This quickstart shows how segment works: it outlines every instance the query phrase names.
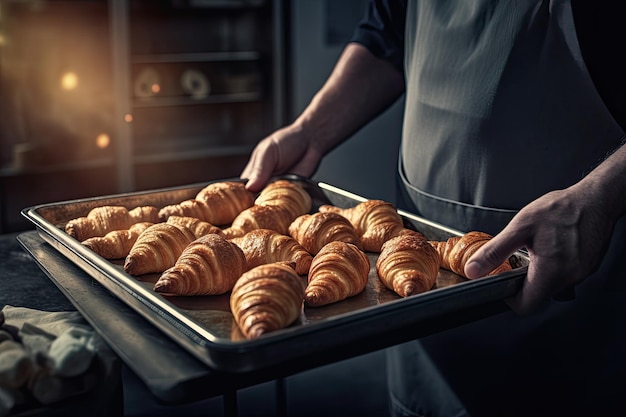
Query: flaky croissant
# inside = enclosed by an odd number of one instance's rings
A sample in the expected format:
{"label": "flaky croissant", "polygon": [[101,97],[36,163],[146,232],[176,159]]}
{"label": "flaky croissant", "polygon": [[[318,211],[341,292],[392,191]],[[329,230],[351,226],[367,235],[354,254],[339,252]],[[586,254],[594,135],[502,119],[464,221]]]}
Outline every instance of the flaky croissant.
{"label": "flaky croissant", "polygon": [[241,237],[233,238],[231,241],[239,246],[243,251],[246,258],[248,269],[264,264],[276,262],[294,262],[296,274],[303,275],[308,273],[313,257],[304,247],[291,237],[269,229],[257,229],[249,232]]}
{"label": "flaky croissant", "polygon": [[[487,233],[476,231],[471,231],[463,235],[451,237],[444,241],[430,241],[430,243],[437,251],[439,255],[442,268],[449,270],[467,279],[464,270],[465,266],[467,262],[475,252],[493,237]],[[508,260],[493,271],[486,275],[493,275],[513,269]]]}
{"label": "flaky croissant", "polygon": [[201,190],[194,199],[186,200],[180,203],[163,207],[159,212],[160,219],[164,221],[171,216],[194,217],[217,226],[229,225],[237,215],[247,208],[252,206],[254,202],[254,194],[245,189],[245,185],[241,182],[229,181],[225,182],[218,182],[210,184]]}
{"label": "flaky croissant", "polygon": [[299,216],[310,212],[312,205],[312,200],[308,192],[298,183],[285,180],[277,180],[267,185],[261,192],[254,202],[255,205],[279,205],[284,208],[289,212],[292,221]]}
{"label": "flaky croissant", "polygon": [[345,217],[352,223],[356,230],[365,251],[376,252],[380,252],[384,242],[394,237],[406,234],[413,234],[425,238],[422,234],[416,231],[406,228],[395,206],[388,202],[381,200],[366,200],[352,207],[344,208],[328,205],[322,205],[319,209],[320,212],[335,212]]}
{"label": "flaky croissant", "polygon": [[260,265],[246,272],[237,280],[230,297],[230,308],[236,322],[244,336],[248,339],[255,339],[264,334],[284,328],[296,321],[302,312],[305,285],[303,280],[288,263],[275,263]]}
{"label": "flaky croissant", "polygon": [[308,276],[308,284],[305,291],[305,304],[314,307],[321,306],[340,301],[360,293],[366,288],[370,267],[370,261],[365,253],[352,244],[338,241],[328,243],[322,248],[313,259]]}
{"label": "flaky croissant", "polygon": [[173,266],[182,252],[192,241],[196,239],[192,231],[184,227],[180,227],[167,223],[157,223],[145,230],[137,239],[126,258],[123,268],[128,273],[132,275],[140,275],[150,273],[160,273]]}
{"label": "flaky croissant", "polygon": [[167,219],[167,223],[177,226],[181,227],[185,227],[191,230],[196,238],[202,237],[207,234],[217,234],[222,235],[222,229],[210,223],[201,220],[197,218],[191,217],[171,216]]}
{"label": "flaky croissant", "polygon": [[289,227],[289,234],[305,248],[310,253],[314,255],[318,253],[325,245],[333,241],[342,241],[348,243],[352,243],[360,249],[362,249],[362,245],[352,224],[344,217],[336,213],[329,212],[325,213],[317,212],[312,214],[307,214],[300,216],[293,221]]}
{"label": "flaky croissant", "polygon": [[259,228],[274,230],[282,234],[288,234],[288,229],[293,219],[285,208],[277,205],[259,206],[261,205],[253,205],[253,206],[241,212],[233,221],[230,227],[223,229],[224,236],[229,239],[242,236],[251,231]]}
{"label": "flaky croissant", "polygon": [[143,222],[157,223],[159,221],[158,208],[151,206],[144,206],[133,208],[130,212],[127,208],[120,206],[101,206],[91,210],[86,217],[82,217],[70,220],[65,227],[66,233],[81,242],[89,238],[96,236],[105,236],[109,231],[120,230],[128,230],[132,224]]}
{"label": "flaky croissant", "polygon": [[430,290],[436,282],[440,266],[440,259],[438,254],[427,240],[411,235],[406,235],[393,238],[384,243],[376,264],[377,273],[384,285],[402,297],[406,297]]}
{"label": "flaky croissant", "polygon": [[95,236],[87,239],[80,243],[106,259],[123,259],[128,255],[132,247],[141,233],[154,224],[150,222],[140,222],[134,224],[127,230],[118,230],[112,231],[103,236]]}
{"label": "flaky croissant", "polygon": [[164,271],[155,284],[154,291],[162,293],[191,296],[196,295],[214,295],[226,293],[231,290],[239,277],[247,270],[245,257],[241,249],[235,244],[216,234],[207,234],[190,243],[183,251],[174,266]]}

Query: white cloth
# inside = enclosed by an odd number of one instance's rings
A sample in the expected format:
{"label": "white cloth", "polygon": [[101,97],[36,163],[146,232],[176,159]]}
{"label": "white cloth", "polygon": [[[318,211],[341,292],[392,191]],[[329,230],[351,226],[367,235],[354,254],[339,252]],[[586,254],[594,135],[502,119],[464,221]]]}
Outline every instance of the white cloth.
{"label": "white cloth", "polygon": [[[49,312],[21,307],[5,306],[0,315],[0,321],[2,336],[0,343],[0,416],[6,415],[17,405],[21,405],[26,398],[33,398],[38,402],[32,406],[53,404],[64,399],[88,392],[107,378],[113,378],[113,382],[109,385],[114,388],[119,382],[114,379],[120,377],[120,364],[115,354],[78,312]],[[105,389],[101,395],[108,394]]]}

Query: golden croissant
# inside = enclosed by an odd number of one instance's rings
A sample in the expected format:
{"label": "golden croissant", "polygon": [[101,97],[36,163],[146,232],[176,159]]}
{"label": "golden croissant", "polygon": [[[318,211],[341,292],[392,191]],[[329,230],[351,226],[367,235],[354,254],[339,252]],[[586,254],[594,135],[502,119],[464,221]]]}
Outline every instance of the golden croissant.
{"label": "golden croissant", "polygon": [[181,295],[214,295],[226,293],[231,290],[239,277],[247,270],[245,257],[241,249],[235,244],[216,234],[207,234],[190,243],[183,251],[174,266],[164,271],[155,284],[154,291],[162,293]]}
{"label": "golden croissant", "polygon": [[266,186],[255,200],[255,205],[279,205],[288,211],[292,221],[299,216],[310,212],[312,205],[312,200],[309,194],[301,184],[285,180],[276,180]]}
{"label": "golden croissant", "polygon": [[304,279],[299,276],[289,264],[280,262],[261,265],[246,272],[237,280],[230,297],[230,308],[236,322],[246,339],[255,339],[264,334],[287,327],[298,319],[302,311],[305,286]]}
{"label": "golden croissant", "polygon": [[70,220],[65,227],[66,233],[81,242],[89,238],[96,236],[105,236],[109,231],[120,230],[128,230],[132,224],[143,222],[157,223],[159,221],[158,208],[151,206],[144,206],[133,208],[130,212],[127,208],[120,206],[100,206],[91,210],[86,217],[82,217]]}
{"label": "golden croissant", "polygon": [[231,241],[239,246],[243,251],[246,258],[248,270],[263,264],[277,262],[295,262],[295,272],[300,275],[304,275],[308,273],[313,257],[304,247],[291,237],[269,229],[257,229],[249,232],[241,237],[233,238]]}
{"label": "golden croissant", "polygon": [[324,246],[313,259],[308,276],[308,283],[305,293],[305,303],[313,307],[325,305],[340,301],[360,293],[366,288],[370,269],[370,261],[365,253],[352,244],[338,241],[334,241]]}
{"label": "golden croissant", "polygon": [[123,259],[128,255],[132,247],[141,233],[154,224],[150,222],[140,222],[130,226],[129,230],[118,230],[112,231],[103,236],[94,236],[83,241],[82,244],[96,253],[106,259]]}
{"label": "golden croissant", "polygon": [[274,230],[282,234],[288,234],[288,230],[289,226],[293,220],[287,210],[281,206],[275,205],[262,206],[258,205],[253,206],[241,212],[233,221],[230,227],[223,229],[224,236],[229,239],[242,236],[251,231],[259,228]]}
{"label": "golden croissant", "polygon": [[164,221],[171,216],[194,217],[212,224],[218,226],[230,224],[237,215],[247,208],[253,205],[254,199],[254,194],[245,189],[245,185],[240,182],[228,181],[226,182],[219,182],[210,184],[197,193],[196,197],[177,204],[165,206],[159,212],[160,219]]}
{"label": "golden croissant", "polygon": [[324,245],[333,241],[342,241],[348,243],[352,243],[360,249],[362,249],[362,245],[355,229],[351,223],[344,217],[336,213],[329,212],[325,213],[318,212],[311,214],[307,214],[300,216],[293,221],[289,227],[289,234],[305,248],[310,253],[314,255],[318,253]]}
{"label": "golden croissant", "polygon": [[194,217],[171,216],[167,219],[167,223],[177,226],[180,226],[188,228],[192,231],[196,238],[202,237],[207,234],[222,234],[222,229],[210,223],[206,222]]}
{"label": "golden croissant", "polygon": [[192,231],[184,227],[180,227],[167,223],[157,223],[145,230],[137,239],[126,258],[123,268],[128,273],[132,275],[140,275],[150,273],[160,273],[173,266],[182,252],[192,241],[196,239]]}
{"label": "golden croissant", "polygon": [[[467,262],[475,252],[493,237],[487,233],[476,231],[472,231],[460,236],[456,236],[449,238],[445,241],[430,241],[430,243],[437,251],[439,255],[442,268],[449,270],[463,277],[467,278],[464,271],[465,266]],[[508,260],[486,275],[493,275],[513,269]]]}
{"label": "golden croissant", "polygon": [[320,212],[335,212],[345,217],[352,223],[356,230],[365,251],[376,252],[380,252],[384,242],[394,237],[405,234],[414,234],[425,238],[422,234],[416,231],[406,228],[403,223],[401,216],[397,212],[395,206],[388,202],[381,200],[367,200],[352,207],[344,208],[328,205],[322,205],[319,209]]}
{"label": "golden croissant", "polygon": [[436,283],[440,266],[440,259],[438,253],[426,240],[414,235],[406,235],[393,238],[384,243],[376,264],[376,269],[379,277],[386,287],[392,290],[403,298],[430,290]]}

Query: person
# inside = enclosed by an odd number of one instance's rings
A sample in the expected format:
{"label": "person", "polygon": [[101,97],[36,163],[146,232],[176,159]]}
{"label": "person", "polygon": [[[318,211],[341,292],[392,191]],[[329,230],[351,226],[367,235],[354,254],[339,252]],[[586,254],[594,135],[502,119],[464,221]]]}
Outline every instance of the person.
{"label": "person", "polygon": [[625,16],[623,2],[455,0],[372,0],[352,40],[346,46],[330,76],[300,116],[258,143],[241,174],[250,190],[259,191],[274,174],[293,173],[308,177],[314,174],[322,158],[401,97],[405,97],[403,127],[398,162],[398,207],[461,231],[482,230],[495,237],[473,256],[464,270],[471,279],[482,276],[520,247],[529,251],[529,268],[519,291],[507,301],[510,311],[387,349],[391,414],[411,416],[578,416],[623,414],[626,409],[626,288],[626,197],[626,84],[612,62],[619,52],[619,23]]}

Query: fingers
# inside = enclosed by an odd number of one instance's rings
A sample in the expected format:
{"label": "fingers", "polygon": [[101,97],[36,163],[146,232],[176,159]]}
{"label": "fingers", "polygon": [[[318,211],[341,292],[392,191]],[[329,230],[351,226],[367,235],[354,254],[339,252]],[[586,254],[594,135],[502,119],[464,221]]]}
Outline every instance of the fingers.
{"label": "fingers", "polygon": [[273,147],[265,146],[261,145],[254,150],[249,161],[241,174],[241,178],[247,179],[246,185],[246,189],[252,192],[259,192],[267,183],[275,172],[277,163],[277,158],[274,151],[272,151]]}
{"label": "fingers", "polygon": [[526,242],[519,230],[513,230],[513,226],[509,225],[505,229],[476,251],[472,257],[468,261],[464,270],[467,277],[473,279],[485,276],[506,261],[512,253],[525,246]]}

